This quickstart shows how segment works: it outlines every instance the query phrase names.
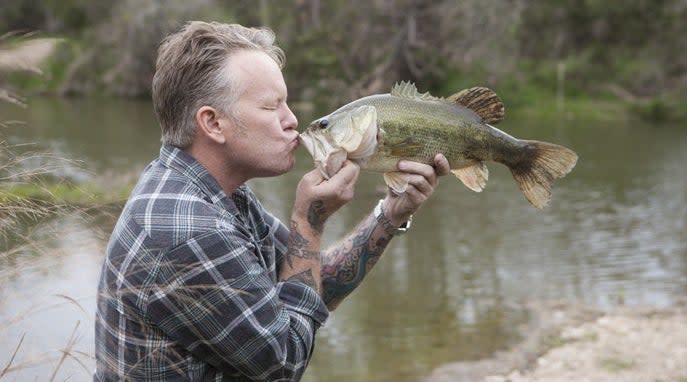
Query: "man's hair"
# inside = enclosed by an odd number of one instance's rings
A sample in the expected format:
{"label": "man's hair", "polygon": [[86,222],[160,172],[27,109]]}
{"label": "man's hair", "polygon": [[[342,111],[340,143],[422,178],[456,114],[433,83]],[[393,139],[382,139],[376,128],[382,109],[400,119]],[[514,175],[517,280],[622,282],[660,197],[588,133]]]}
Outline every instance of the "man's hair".
{"label": "man's hair", "polygon": [[275,34],[267,28],[249,28],[234,24],[210,23],[193,21],[186,24],[180,31],[165,38],[159,47],[155,73],[152,84],[152,96],[154,108],[162,131],[162,143],[184,148],[188,147],[193,141],[195,134],[195,113],[201,107],[207,105],[215,108],[229,116],[233,116],[232,105],[240,93],[234,75],[225,70],[232,54],[245,50],[261,51],[267,54],[282,68],[285,60],[284,51],[274,44]]}

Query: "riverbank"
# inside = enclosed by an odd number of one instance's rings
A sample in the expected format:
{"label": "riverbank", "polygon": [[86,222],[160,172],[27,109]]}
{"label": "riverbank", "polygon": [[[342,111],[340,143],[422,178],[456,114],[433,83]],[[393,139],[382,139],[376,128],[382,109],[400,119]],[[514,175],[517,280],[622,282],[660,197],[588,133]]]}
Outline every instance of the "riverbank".
{"label": "riverbank", "polygon": [[521,330],[523,340],[507,351],[495,354],[492,358],[475,362],[459,362],[445,365],[433,371],[425,380],[436,382],[463,380],[468,381],[497,382],[564,382],[579,381],[610,382],[614,381],[635,382],[687,382],[687,301],[682,301],[674,306],[666,308],[621,307],[610,312],[605,312],[586,306],[562,303],[532,303],[527,306],[531,319]]}

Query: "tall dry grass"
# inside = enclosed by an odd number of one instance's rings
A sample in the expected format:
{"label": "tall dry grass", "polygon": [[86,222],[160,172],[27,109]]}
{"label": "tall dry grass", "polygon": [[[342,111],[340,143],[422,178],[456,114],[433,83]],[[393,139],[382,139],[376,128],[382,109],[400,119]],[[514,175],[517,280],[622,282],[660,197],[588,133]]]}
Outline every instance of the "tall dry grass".
{"label": "tall dry grass", "polygon": [[[33,182],[52,170],[49,165],[35,167],[30,165],[38,160],[46,164],[52,162],[49,155],[30,152],[18,154],[24,148],[8,144],[0,133],[0,239],[7,240],[8,233],[13,232],[13,227],[16,227],[17,220],[23,217],[40,218],[49,214],[58,206],[42,205],[32,201],[17,198],[5,191],[7,187],[16,184]],[[46,38],[34,38],[30,35],[19,36],[13,33],[8,33],[0,37],[0,74],[5,75],[17,72],[28,72],[40,75],[42,71],[39,66],[54,50],[59,40]],[[21,107],[26,107],[25,99],[13,91],[8,84],[0,82],[0,100],[14,104]],[[15,121],[4,121],[0,116],[0,129],[4,129],[11,123],[19,123]]]}
{"label": "tall dry grass", "polygon": [[[3,132],[13,121],[5,121],[0,115],[0,265],[0,291],[4,288],[9,280],[18,273],[27,270],[9,265],[23,252],[39,253],[49,251],[40,238],[32,234],[30,227],[69,209],[65,206],[53,202],[35,200],[14,195],[11,191],[12,186],[24,184],[42,188],[45,180],[67,160],[45,152],[34,150],[34,144],[11,144],[6,141]],[[57,379],[61,370],[67,359],[72,359],[84,368],[87,374],[91,372],[83,361],[93,357],[75,348],[81,336],[79,330],[82,321],[77,321],[67,343],[55,354],[46,353],[26,359],[20,355],[29,333],[24,332],[17,338],[8,338],[3,335],[3,341],[14,342],[10,354],[0,356],[0,360],[5,359],[4,363],[0,362],[0,379],[16,380],[18,371],[37,365],[52,365],[50,373],[45,380],[53,381]],[[40,65],[55,49],[60,40],[49,38],[37,38],[31,35],[19,35],[11,33],[0,36],[0,78],[15,72],[28,72],[41,75]],[[29,320],[32,312],[50,307],[43,306],[30,308],[0,320],[0,333],[7,331],[9,327],[22,324],[23,320]],[[27,107],[25,99],[11,89],[7,83],[0,82],[0,101],[10,103],[20,107]],[[56,295],[60,302],[77,306],[81,311],[86,312],[76,299],[65,295]]]}

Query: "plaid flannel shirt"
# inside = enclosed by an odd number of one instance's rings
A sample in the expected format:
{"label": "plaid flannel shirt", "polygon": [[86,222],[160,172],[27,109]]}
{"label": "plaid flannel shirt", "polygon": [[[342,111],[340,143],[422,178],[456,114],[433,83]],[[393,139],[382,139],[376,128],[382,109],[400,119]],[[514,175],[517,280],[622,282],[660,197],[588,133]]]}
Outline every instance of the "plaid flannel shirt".
{"label": "plaid flannel shirt", "polygon": [[277,276],[289,233],[282,223],[264,209],[247,186],[243,185],[228,197],[207,170],[189,155],[175,147],[164,145],[160,151],[160,157],[147,166],[124,208],[109,242],[99,285],[96,319],[96,362],[95,381],[168,381],[299,380],[312,354],[315,332],[328,316],[328,310],[316,291],[302,283],[294,281],[278,282]]}

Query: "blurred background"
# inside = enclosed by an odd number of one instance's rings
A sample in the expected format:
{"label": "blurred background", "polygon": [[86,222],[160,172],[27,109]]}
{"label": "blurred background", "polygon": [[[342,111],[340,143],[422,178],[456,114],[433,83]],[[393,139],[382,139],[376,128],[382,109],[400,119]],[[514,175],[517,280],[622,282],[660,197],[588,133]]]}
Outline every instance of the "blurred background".
{"label": "blurred background", "polygon": [[[533,300],[559,300],[584,303],[607,311],[622,305],[671,306],[687,292],[687,82],[687,0],[606,2],[600,0],[390,1],[368,0],[329,1],[127,0],[112,2],[77,0],[0,0],[0,277],[0,380],[88,380],[93,368],[93,321],[96,286],[107,240],[127,196],[143,167],[158,155],[160,131],[153,113],[149,92],[158,42],[190,19],[271,27],[287,55],[286,75],[290,104],[302,125],[364,94],[386,93],[396,81],[407,80],[437,96],[448,96],[463,88],[479,85],[493,88],[506,104],[506,119],[497,127],[517,137],[567,145],[581,156],[576,169],[556,183],[550,208],[540,212],[525,201],[507,169],[491,162],[487,190],[477,195],[452,178],[444,178],[436,194],[419,212],[411,232],[394,240],[366,282],[346,300],[319,332],[314,357],[304,381],[416,381],[447,362],[485,359],[521,339],[518,329],[528,318],[521,304]],[[249,182],[266,206],[282,219],[289,217],[297,181],[313,164],[304,149],[299,151],[296,169],[282,177]],[[362,174],[355,199],[327,224],[327,242],[331,242],[353,227],[374,206],[384,188],[380,174]]]}

